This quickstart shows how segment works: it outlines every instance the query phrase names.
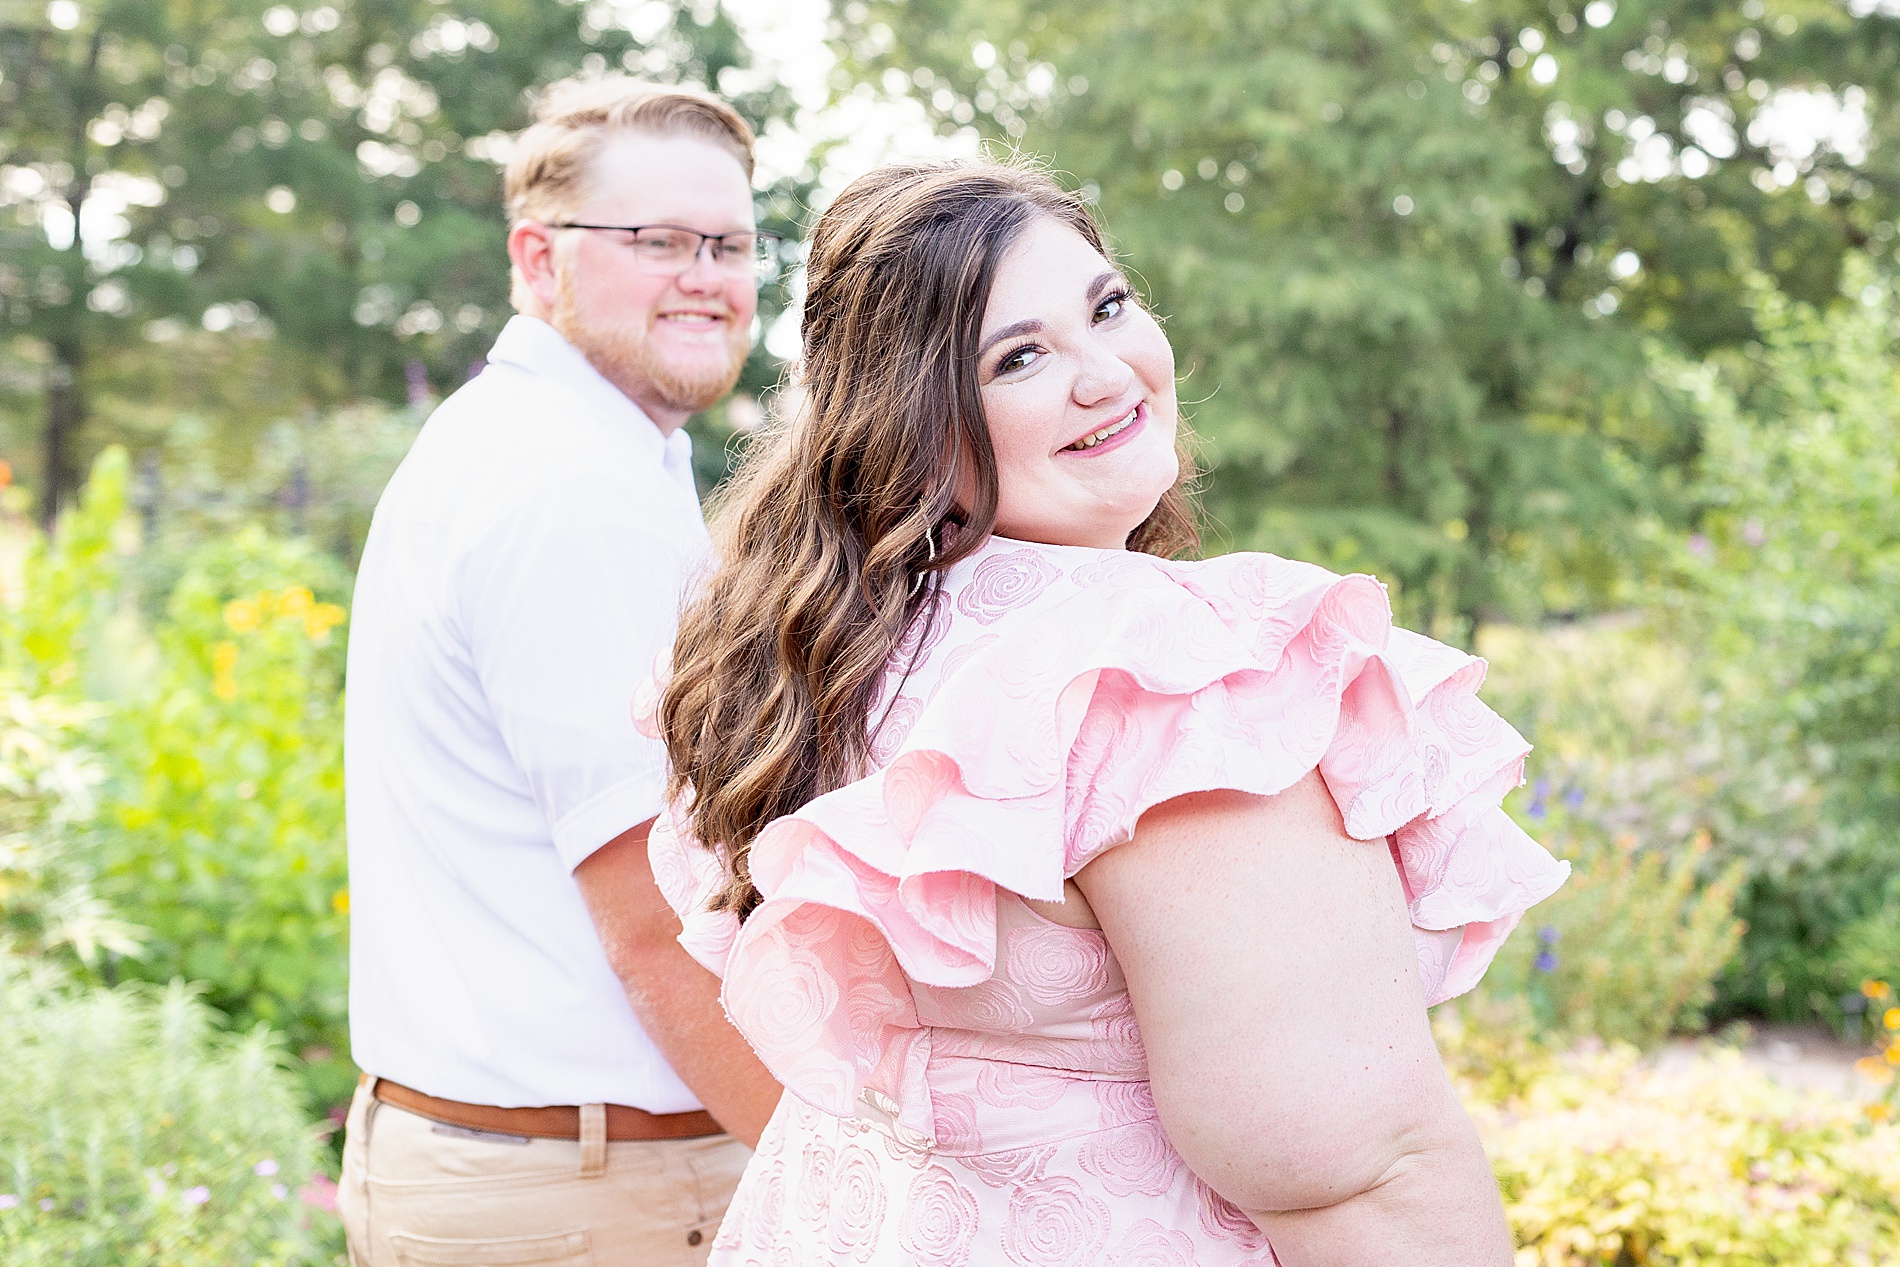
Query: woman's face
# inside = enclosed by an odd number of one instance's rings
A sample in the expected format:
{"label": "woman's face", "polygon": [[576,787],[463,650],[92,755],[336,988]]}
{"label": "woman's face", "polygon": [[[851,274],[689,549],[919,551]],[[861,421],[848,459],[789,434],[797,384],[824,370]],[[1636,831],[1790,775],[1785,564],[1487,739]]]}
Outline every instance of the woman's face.
{"label": "woman's face", "polygon": [[998,467],[999,495],[995,532],[1006,537],[1050,544],[1120,549],[1179,476],[1175,442],[1178,415],[1172,350],[1156,321],[1135,300],[1126,278],[1075,230],[1051,218],[1037,218],[1000,262],[985,312],[978,347],[978,382]]}

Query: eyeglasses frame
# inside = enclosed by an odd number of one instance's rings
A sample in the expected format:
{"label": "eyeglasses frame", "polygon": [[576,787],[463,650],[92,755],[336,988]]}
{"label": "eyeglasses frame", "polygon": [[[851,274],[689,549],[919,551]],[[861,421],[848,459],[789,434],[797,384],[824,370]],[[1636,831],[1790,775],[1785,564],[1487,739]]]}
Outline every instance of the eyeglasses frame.
{"label": "eyeglasses frame", "polygon": [[[745,236],[772,243],[774,250],[785,241],[783,235],[767,230],[739,230],[718,234],[708,234],[687,226],[661,223],[634,226],[597,224],[578,222],[549,222],[546,227],[552,229],[576,229],[627,232],[634,235],[645,229],[664,229],[691,235],[700,239],[684,266],[680,269],[681,273],[694,266],[708,242],[722,242],[725,238]],[[755,267],[762,276],[773,261],[755,256]],[[716,267],[718,262],[715,256],[714,261]]]}

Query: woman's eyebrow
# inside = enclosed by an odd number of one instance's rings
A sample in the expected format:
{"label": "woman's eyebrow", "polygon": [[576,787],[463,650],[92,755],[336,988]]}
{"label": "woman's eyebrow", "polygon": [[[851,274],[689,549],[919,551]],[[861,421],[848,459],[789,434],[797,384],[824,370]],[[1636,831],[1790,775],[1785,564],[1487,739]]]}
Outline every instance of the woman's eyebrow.
{"label": "woman's eyebrow", "polygon": [[995,332],[982,342],[978,350],[979,358],[998,342],[1016,336],[1039,331],[1044,327],[1040,320],[1031,318],[1016,322]]}
{"label": "woman's eyebrow", "polygon": [[[977,354],[979,358],[998,342],[1016,336],[1037,332],[1044,328],[1040,320],[1031,318],[1011,324],[993,333],[981,343]],[[1127,283],[1120,271],[1111,269],[1097,276],[1091,283],[1086,293],[1087,301],[1092,304],[1111,286],[1118,283],[1126,287]]]}

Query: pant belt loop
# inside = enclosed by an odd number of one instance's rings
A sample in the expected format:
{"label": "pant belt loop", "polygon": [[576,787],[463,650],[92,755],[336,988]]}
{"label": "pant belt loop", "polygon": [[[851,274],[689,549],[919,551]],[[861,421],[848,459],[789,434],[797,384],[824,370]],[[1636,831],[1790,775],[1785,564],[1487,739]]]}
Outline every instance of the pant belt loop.
{"label": "pant belt loop", "polygon": [[587,1104],[580,1106],[580,1164],[579,1175],[583,1178],[599,1177],[604,1174],[606,1167],[606,1113],[604,1104]]}

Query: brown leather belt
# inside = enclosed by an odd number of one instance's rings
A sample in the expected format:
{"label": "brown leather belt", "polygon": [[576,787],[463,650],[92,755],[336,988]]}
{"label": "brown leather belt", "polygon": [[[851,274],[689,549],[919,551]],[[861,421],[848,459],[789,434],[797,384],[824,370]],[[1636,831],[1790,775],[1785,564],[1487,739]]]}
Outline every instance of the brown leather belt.
{"label": "brown leather belt", "polygon": [[[508,1135],[569,1140],[580,1139],[581,1109],[577,1106],[556,1106],[508,1108],[470,1104],[431,1096],[389,1080],[361,1075],[376,1100],[447,1125]],[[724,1131],[714,1118],[703,1110],[668,1114],[654,1114],[632,1107],[607,1103],[605,1107],[605,1138],[612,1141],[675,1139],[717,1135]]]}

